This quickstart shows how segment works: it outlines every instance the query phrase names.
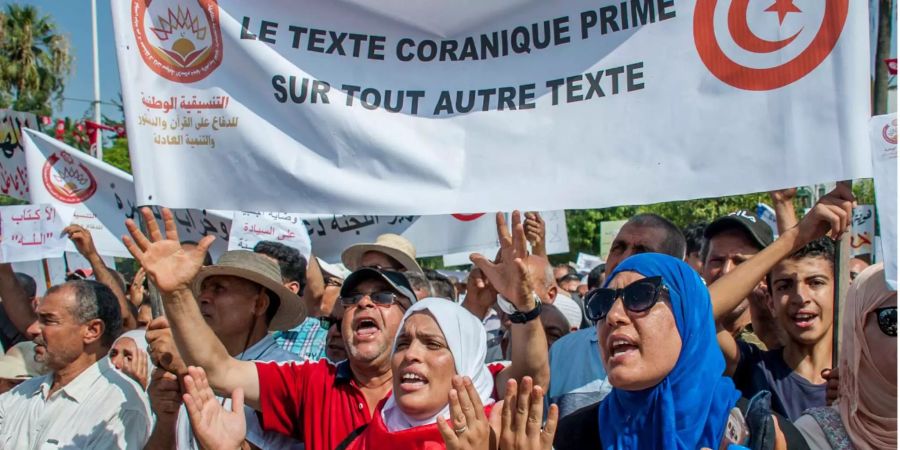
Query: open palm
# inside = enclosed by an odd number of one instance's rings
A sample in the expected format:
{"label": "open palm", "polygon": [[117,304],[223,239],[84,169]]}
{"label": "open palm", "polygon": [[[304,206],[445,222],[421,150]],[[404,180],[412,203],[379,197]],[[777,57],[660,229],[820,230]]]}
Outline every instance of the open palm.
{"label": "open palm", "polygon": [[194,435],[203,449],[232,449],[240,447],[246,436],[246,420],[243,409],[244,401],[243,389],[237,388],[232,394],[231,411],[226,410],[218,401],[208,383],[206,375],[202,368],[190,366],[184,380],[185,393],[183,397],[189,416]]}
{"label": "open palm", "polygon": [[[528,279],[528,272],[524,262],[528,256],[524,229],[519,211],[513,211],[512,216],[512,233],[507,227],[505,219],[502,213],[496,213],[497,229],[500,246],[500,253],[498,262],[492,262],[488,260],[481,254],[472,254],[469,259],[481,270],[495,289],[505,298],[518,307],[528,305],[531,300],[532,288]],[[525,310],[531,310],[528,306]]]}
{"label": "open palm", "polygon": [[204,237],[195,247],[188,250],[183,249],[179,241],[173,214],[166,208],[162,208],[162,215],[165,231],[165,236],[161,231],[152,213],[149,208],[142,208],[141,213],[147,228],[147,236],[142,232],[133,220],[126,220],[126,226],[131,236],[122,238],[127,249],[139,262],[145,271],[161,292],[170,293],[183,289],[190,289],[191,284],[202,266],[207,250],[215,238],[211,236]]}

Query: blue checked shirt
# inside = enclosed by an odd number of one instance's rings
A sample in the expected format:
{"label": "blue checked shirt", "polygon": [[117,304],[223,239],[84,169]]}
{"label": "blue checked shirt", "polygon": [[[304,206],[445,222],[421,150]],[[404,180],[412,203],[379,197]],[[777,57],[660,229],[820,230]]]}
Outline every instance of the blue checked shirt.
{"label": "blue checked shirt", "polygon": [[277,344],[285,350],[308,360],[315,361],[325,357],[326,340],[328,329],[322,326],[320,319],[312,317],[307,317],[302,323],[292,330],[284,331],[279,331],[274,334],[274,338]]}

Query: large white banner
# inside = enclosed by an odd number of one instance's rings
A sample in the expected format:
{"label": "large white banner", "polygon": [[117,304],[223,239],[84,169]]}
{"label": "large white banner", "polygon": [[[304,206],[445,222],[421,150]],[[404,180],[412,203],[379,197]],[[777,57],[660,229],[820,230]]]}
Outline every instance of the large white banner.
{"label": "large white banner", "polygon": [[351,214],[430,214],[521,209],[550,210],[644,203],[735,194],[870,176],[866,130],[869,109],[868,2],[837,0],[750,1],[746,0],[496,1],[480,2],[361,0],[260,1],[222,0],[111,0],[130,147],[139,203],[160,203],[179,207]]}
{"label": "large white banner", "polygon": [[[388,233],[404,234],[416,246],[420,257],[442,255],[494,246],[497,240],[493,214],[461,214],[424,217],[414,216],[355,216],[286,214],[282,212],[266,213],[272,218],[297,219],[297,223],[277,235],[259,234],[259,228],[269,228],[257,222],[256,233],[251,229],[253,224],[242,220],[238,226],[240,236],[230,240],[234,213],[230,211],[175,209],[173,213],[181,240],[198,241],[207,235],[217,236],[210,251],[215,261],[226,249],[243,247],[251,247],[260,240],[283,240],[292,229],[294,235],[285,243],[298,248],[311,245],[313,253],[329,261],[340,261],[340,253],[350,245],[363,242],[374,242],[378,235]],[[134,180],[131,175],[37,131],[27,129],[23,132],[33,201],[52,204],[58,209],[74,213],[72,222],[90,229],[99,253],[108,256],[131,257],[120,241],[127,232],[124,223],[127,218],[137,219],[139,215],[134,193]],[[563,211],[543,212],[547,228],[548,250],[552,253],[569,251]],[[158,207],[152,207],[157,219],[161,218]],[[68,250],[76,251],[71,243]]]}
{"label": "large white banner", "polygon": [[[29,178],[30,194],[33,202],[51,204],[61,211],[72,211],[72,223],[83,226],[91,232],[97,250],[101,255],[131,258],[130,254],[122,243],[121,237],[128,234],[125,223],[128,218],[139,220],[138,204],[135,199],[133,176],[46,135],[39,131],[24,129],[23,136]],[[199,210],[173,210],[180,240],[198,241],[210,233],[218,238],[209,251],[214,258],[226,250],[231,219],[230,212],[223,216],[222,212]],[[76,251],[74,244],[69,242],[68,251]],[[158,208],[153,208],[157,219],[161,217]]]}
{"label": "large white banner", "polygon": [[28,200],[28,184],[24,150],[22,139],[22,129],[27,128],[37,129],[39,125],[35,114],[19,112],[7,109],[0,109],[0,193],[22,200]]}
{"label": "large white banner", "polygon": [[890,114],[873,117],[870,123],[871,153],[874,175],[876,203],[878,207],[877,213],[885,272],[888,284],[896,290],[897,286],[898,264],[897,266],[898,249],[897,230],[898,232],[897,211],[898,200],[897,191],[897,172],[898,168],[897,153],[898,131],[896,114]]}

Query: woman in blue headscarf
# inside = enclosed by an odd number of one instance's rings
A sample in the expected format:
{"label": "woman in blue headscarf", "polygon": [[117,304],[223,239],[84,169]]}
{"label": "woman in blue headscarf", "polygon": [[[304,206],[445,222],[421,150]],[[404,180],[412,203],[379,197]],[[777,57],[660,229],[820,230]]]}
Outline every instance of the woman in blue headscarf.
{"label": "woman in blue headscarf", "polygon": [[600,404],[585,408],[563,419],[556,435],[555,448],[652,449],[723,449],[729,442],[743,442],[746,437],[744,423],[728,429],[731,439],[724,439],[729,418],[741,395],[730,378],[724,376],[725,361],[718,345],[708,290],[696,272],[683,262],[669,256],[649,253],[633,256],[623,261],[609,277],[605,287],[591,292],[585,298],[589,317],[596,322],[602,360],[614,389]]}

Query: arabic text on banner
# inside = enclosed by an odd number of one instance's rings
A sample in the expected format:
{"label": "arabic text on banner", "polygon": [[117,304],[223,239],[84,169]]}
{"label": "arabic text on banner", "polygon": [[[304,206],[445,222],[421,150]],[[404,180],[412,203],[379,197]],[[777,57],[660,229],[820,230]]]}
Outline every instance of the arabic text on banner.
{"label": "arabic text on banner", "polygon": [[875,207],[872,205],[858,205],[853,211],[850,243],[851,251],[851,256],[869,255],[872,256],[873,252],[873,245],[875,233]]}
{"label": "arabic text on banner", "polygon": [[[35,130],[24,129],[23,136],[32,202],[49,203],[61,211],[71,211],[72,223],[83,226],[91,232],[97,250],[101,255],[131,258],[130,254],[121,242],[121,237],[128,234],[125,224],[127,218],[138,220],[138,204],[135,199],[133,177],[127,173]],[[224,217],[221,212],[201,210],[173,210],[180,240],[197,241],[210,234],[218,237],[210,251],[214,258],[227,248],[230,212]],[[154,207],[153,211],[158,220],[161,216],[159,209]],[[71,242],[66,250],[77,251]]]}
{"label": "arabic text on banner", "polygon": [[310,236],[302,218],[296,214],[261,212],[235,212],[233,217],[228,250],[253,250],[256,244],[261,241],[274,241],[296,249],[309,261],[311,250]]}

